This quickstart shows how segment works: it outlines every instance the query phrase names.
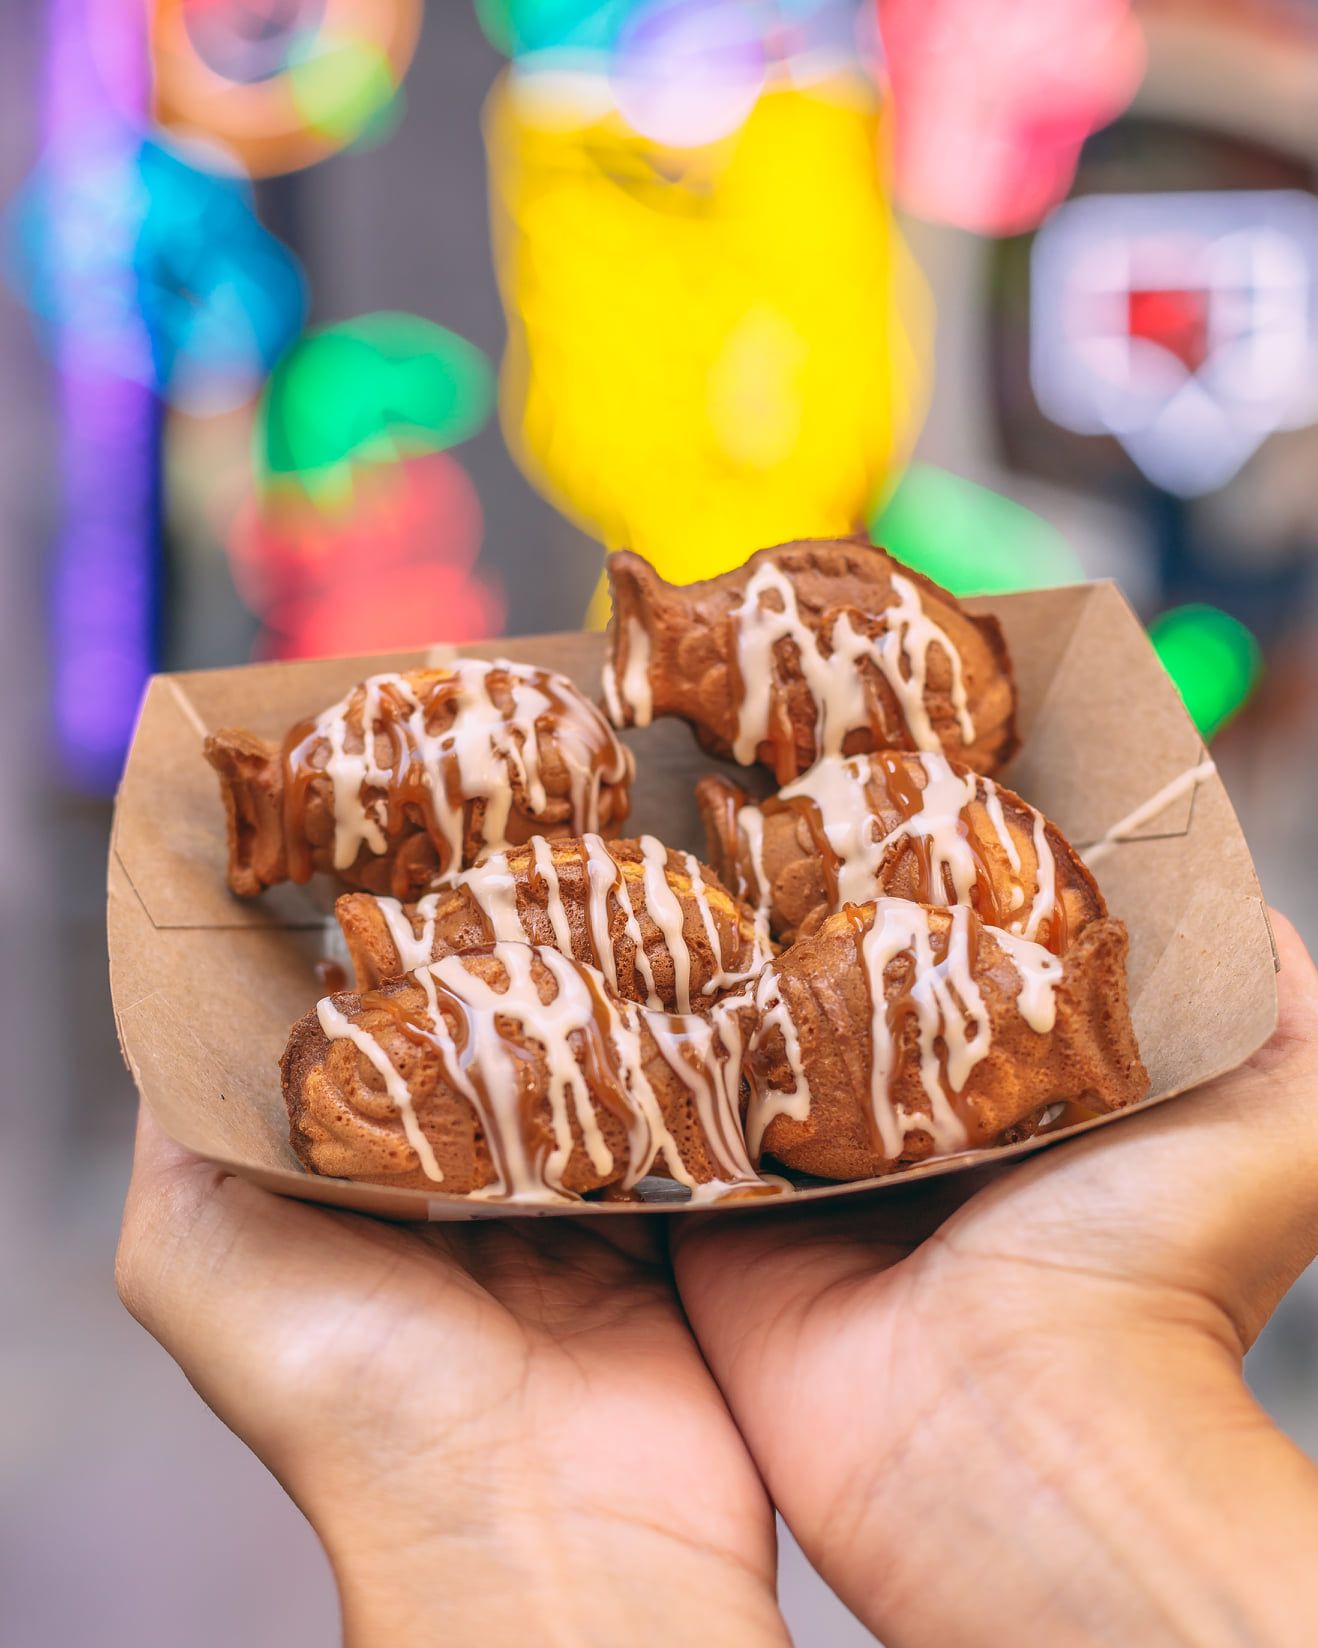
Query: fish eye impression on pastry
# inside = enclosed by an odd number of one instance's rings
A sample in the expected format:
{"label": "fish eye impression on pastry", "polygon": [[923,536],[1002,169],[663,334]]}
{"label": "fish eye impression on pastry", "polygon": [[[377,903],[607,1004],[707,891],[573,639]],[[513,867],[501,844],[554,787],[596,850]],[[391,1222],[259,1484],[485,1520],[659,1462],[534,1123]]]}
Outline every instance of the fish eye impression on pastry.
{"label": "fish eye impression on pastry", "polygon": [[604,688],[613,724],[644,726],[660,716],[677,716],[690,722],[703,748],[744,765],[763,763],[785,784],[823,757],[887,748],[941,752],[987,774],[997,770],[1016,749],[1015,690],[1007,650],[997,620],[968,613],[951,594],[862,539],[798,541],[759,551],[741,566],[714,578],[684,586],[668,585],[642,556],[625,550],[606,561],[613,603]]}
{"label": "fish eye impression on pastry", "polygon": [[965,904],[989,924],[1036,941],[1059,955],[1089,922],[1106,914],[1106,905],[1092,875],[1056,826],[1014,792],[938,753],[885,750],[854,757],[826,757],[771,797],[756,803],[733,781],[718,773],[703,777],[695,787],[711,860],[721,879],[767,918],[775,937],[786,943],[808,935],[841,906],[887,895],[938,905]]}
{"label": "fish eye impression on pastry", "polygon": [[615,832],[627,815],[634,763],[596,707],[563,675],[512,662],[460,659],[450,665],[375,676],[359,684],[335,705],[293,727],[279,745],[244,731],[220,731],[207,738],[203,753],[219,775],[228,826],[230,886],[239,896],[252,896],[281,881],[306,882],[314,872],[331,872],[347,885],[406,899],[435,888],[487,853],[542,835]]}

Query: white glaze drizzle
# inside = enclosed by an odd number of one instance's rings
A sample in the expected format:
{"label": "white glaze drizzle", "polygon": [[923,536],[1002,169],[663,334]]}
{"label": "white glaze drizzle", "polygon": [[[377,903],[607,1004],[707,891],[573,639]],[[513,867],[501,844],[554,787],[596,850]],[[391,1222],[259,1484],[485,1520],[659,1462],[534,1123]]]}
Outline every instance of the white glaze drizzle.
{"label": "white glaze drizzle", "polygon": [[1020,933],[1026,940],[1035,940],[1042,922],[1054,919],[1056,904],[1056,863],[1052,849],[1047,839],[1045,823],[1041,813],[1034,816],[1033,841],[1036,858],[1036,892],[1027,918]]}
{"label": "white glaze drizzle", "polygon": [[[746,1118],[746,1142],[751,1158],[758,1159],[765,1133],[770,1123],[781,1114],[802,1122],[809,1116],[812,1103],[811,1089],[805,1072],[800,1039],[796,1024],[783,993],[781,976],[774,966],[767,966],[751,986],[751,998],[757,1015],[751,1038],[752,1049],[777,1028],[782,1039],[785,1057],[795,1085],[790,1091],[753,1088]],[[742,1004],[736,997],[720,1003],[720,1011],[730,1011]]]}
{"label": "white glaze drizzle", "polygon": [[742,1047],[739,1022],[734,1017],[706,1020],[692,1016],[680,1021],[675,1016],[654,1014],[646,1019],[661,1056],[694,1096],[702,1132],[725,1177],[716,1178],[704,1186],[696,1186],[683,1168],[680,1181],[690,1185],[694,1199],[712,1200],[732,1186],[759,1181],[748,1156],[740,1116],[739,1097]]}
{"label": "white glaze drizzle", "polygon": [[516,897],[516,883],[505,852],[496,852],[457,877],[455,885],[468,891],[490,929],[494,942],[523,942],[526,936]]}
{"label": "white glaze drizzle", "polygon": [[[574,1148],[573,1120],[596,1174],[605,1178],[615,1165],[571,1037],[598,1031],[602,1013],[605,1037],[616,1057],[619,1087],[628,1100],[629,1164],[622,1184],[630,1188],[662,1157],[672,1177],[702,1198],[759,1183],[746,1155],[739,1124],[740,1030],[687,1015],[649,1012],[606,991],[602,974],[548,947],[499,942],[489,951],[503,967],[506,988],[500,990],[470,972],[460,955],[444,957],[411,972],[426,997],[428,1023],[414,1018],[411,1027],[437,1049],[447,1078],[472,1106],[490,1150],[495,1179],[472,1196],[518,1202],[572,1199],[563,1182]],[[648,1029],[660,1056],[695,1097],[699,1120],[720,1173],[712,1189],[699,1186],[684,1163],[644,1067],[642,1025]],[[432,1148],[418,1122],[407,1084],[376,1038],[343,1015],[328,997],[318,1004],[317,1015],[328,1040],[349,1039],[380,1075],[427,1177],[443,1182]],[[515,1021],[522,1036],[540,1046],[548,1072],[551,1146],[538,1164],[529,1153],[523,1124],[522,1061],[501,1032],[498,1019]],[[459,1053],[444,1017],[440,991],[460,1006],[468,1025],[464,1049]],[[556,991],[548,1003],[541,1000],[531,968],[537,956],[553,976]]]}
{"label": "white glaze drizzle", "polygon": [[616,962],[611,938],[607,899],[619,879],[618,868],[599,836],[587,835],[582,838],[586,871],[587,925],[596,964],[602,971],[611,989],[616,991],[618,986]]}
{"label": "white glaze drizzle", "polygon": [[1038,1034],[1051,1033],[1056,1021],[1056,1004],[1055,989],[1064,972],[1064,963],[1059,957],[1035,942],[997,929],[991,929],[993,941],[1011,960],[1020,980],[1020,989],[1015,999],[1016,1011],[1030,1028]]}
{"label": "white glaze drizzle", "polygon": [[[898,1157],[910,1132],[927,1130],[939,1155],[962,1148],[967,1141],[966,1129],[953,1108],[949,1094],[960,1092],[977,1063],[987,1054],[992,1039],[988,1014],[971,969],[969,951],[970,911],[960,906],[952,908],[944,958],[936,962],[926,908],[898,900],[876,900],[873,920],[861,943],[861,959],[866,971],[871,1005],[871,1054],[870,1103],[875,1124],[887,1156]],[[907,951],[913,955],[914,975],[906,994],[916,1010],[921,1085],[930,1105],[929,1114],[897,1110],[890,1091],[896,1053],[885,990],[884,972],[888,964]],[[936,1044],[942,1042],[945,1060],[940,1061]]]}
{"label": "white glaze drizzle", "polygon": [[[544,812],[547,799],[541,769],[537,721],[553,715],[557,747],[568,772],[573,825],[578,830],[598,829],[600,785],[625,781],[632,763],[598,710],[565,678],[505,660],[458,659],[435,689],[455,697],[455,717],[445,732],[433,735],[425,724],[431,689],[418,690],[404,674],[382,674],[368,678],[360,687],[361,749],[351,749],[349,712],[357,700],[358,688],[318,717],[311,731],[326,742],[330,752],[324,770],[331,782],[335,820],[334,865],[340,871],[350,866],[363,846],[376,855],[386,852],[387,793],[395,777],[387,758],[393,751],[392,726],[405,744],[409,762],[420,769],[436,827],[446,847],[452,875],[461,864],[466,802],[484,801],[481,841],[492,848],[505,848],[515,780],[520,785],[530,817]],[[491,693],[491,674],[503,675],[512,706],[501,711]],[[447,779],[450,765],[455,782],[452,793]],[[558,703],[542,686],[551,686]],[[600,763],[601,750],[612,758]]]}
{"label": "white glaze drizzle", "polygon": [[633,966],[646,988],[646,1005],[653,1009],[661,1009],[664,1003],[658,993],[652,966],[645,947],[643,935],[631,898],[627,879],[619,864],[615,863],[615,880],[613,889],[624,919],[624,932],[633,945]]}
{"label": "white glaze drizzle", "polygon": [[[929,1132],[938,1155],[964,1148],[968,1135],[950,1100],[961,1091],[991,1046],[992,1025],[970,962],[971,912],[963,906],[952,906],[944,955],[936,961],[927,908],[905,900],[880,898],[859,947],[869,992],[871,1048],[869,1100],[876,1129],[887,1156],[896,1158],[911,1132]],[[812,1105],[798,1032],[785,999],[777,966],[768,966],[758,980],[753,998],[759,1015],[751,1043],[757,1047],[774,1028],[782,1034],[785,1061],[795,1084],[790,1092],[769,1089],[753,1093],[747,1120],[747,1140],[753,1157],[758,1154],[767,1126],[779,1114],[804,1122]],[[890,1093],[896,1053],[883,974],[890,963],[909,952],[914,973],[905,994],[916,1011],[921,1086],[929,1102],[929,1112],[898,1110]],[[1056,1013],[1055,986],[1064,973],[1061,960],[1031,940],[988,928],[992,941],[1009,957],[1020,981],[1015,1008],[1030,1029],[1042,1034],[1052,1031]]]}
{"label": "white glaze drizzle", "polygon": [[1147,800],[1109,828],[1097,842],[1082,851],[1081,856],[1086,864],[1090,866],[1117,844],[1130,838],[1134,831],[1155,817],[1182,795],[1194,789],[1217,771],[1215,764],[1210,758],[1205,760],[1167,783]]}
{"label": "white glaze drizzle", "polygon": [[613,726],[620,728],[626,725],[625,710],[619,695],[617,676],[612,657],[606,657],[602,670],[601,681],[606,713]]}
{"label": "white glaze drizzle", "polygon": [[[616,959],[610,937],[608,898],[612,893],[624,918],[624,930],[635,948],[635,966],[647,993],[647,1006],[658,1009],[663,1006],[626,874],[601,836],[582,836],[586,877],[586,922],[592,953],[586,958],[602,969],[612,989],[617,989]],[[668,880],[668,849],[656,837],[641,837],[641,909],[658,928],[674,964],[674,1008],[681,1013],[691,1012],[692,953],[686,935],[682,904]],[[467,890],[496,942],[527,942],[530,938],[516,898],[516,879],[502,851],[457,876],[455,886]],[[439,894],[428,894],[409,909],[388,896],[374,898],[399,957],[398,972],[409,972],[433,959]],[[691,882],[691,897],[699,912],[712,951],[712,972],[701,993],[710,994],[754,973],[772,953],[766,936],[757,925],[751,946],[750,966],[744,974],[725,969],[719,937],[698,861],[686,853],[682,857]],[[569,920],[550,841],[537,835],[529,841],[533,866],[546,888],[545,911],[559,951],[572,958],[575,954]]]}
{"label": "white glaze drizzle", "polygon": [[[1022,866],[1019,850],[1006,821],[998,788],[992,779],[984,778],[982,782],[984,787],[984,804],[1014,875],[1019,876]],[[1023,901],[1023,892],[1018,883],[1016,905]]]}
{"label": "white glaze drizzle", "polygon": [[705,933],[714,961],[714,970],[702,988],[702,995],[710,995],[753,978],[773,955],[768,933],[762,919],[757,915],[751,942],[747,968],[739,972],[730,971],[724,966],[721,943],[699,861],[691,853],[681,853],[681,857],[691,883],[692,896],[699,911]]}
{"label": "white glaze drizzle", "polygon": [[409,919],[408,911],[400,901],[391,897],[377,896],[374,901],[385,922],[399,958],[398,972],[409,972],[432,959],[435,939],[436,914],[440,895],[432,893],[425,896],[412,906],[413,916]]}
{"label": "white glaze drizzle", "polygon": [[650,657],[650,636],[643,623],[633,615],[627,620],[627,657],[620,685],[623,699],[630,711],[633,726],[643,728],[650,725],[653,714],[652,692],[649,675]]}
{"label": "white glaze drizzle", "polygon": [[[857,630],[851,609],[841,611],[832,622],[830,654],[821,651],[822,634],[816,634],[801,617],[793,584],[772,562],[764,561],[749,579],[742,602],[732,613],[742,691],[733,746],[734,759],[744,765],[753,763],[759,745],[768,738],[776,680],[775,647],[784,638],[795,642],[801,672],[815,704],[815,744],[817,756],[839,755],[848,732],[870,727],[877,704],[858,665],[867,658],[878,668],[896,700],[906,730],[918,749],[935,750],[942,748],[925,703],[929,648],[937,642],[951,666],[951,699],[964,744],[973,744],[975,733],[967,698],[960,655],[949,636],[925,613],[916,585],[900,574],[892,574],[891,585],[898,600],[883,610],[883,631],[873,639]],[[774,591],[782,605],[776,609],[763,603],[761,596]],[[892,729],[884,728],[884,743],[893,743]]]}
{"label": "white glaze drizzle", "polygon": [[[784,802],[802,797],[812,803],[836,861],[837,905],[866,902],[875,896],[881,869],[894,848],[904,839],[927,839],[930,865],[929,902],[970,904],[978,870],[965,819],[965,809],[980,797],[1014,877],[1007,908],[1018,910],[1026,898],[1020,881],[1021,857],[1005,818],[999,791],[992,780],[969,772],[960,777],[942,753],[924,752],[915,757],[926,776],[919,809],[884,835],[867,793],[870,784],[884,790],[888,780],[873,756],[825,757],[777,793]],[[1054,909],[1055,863],[1040,814],[1034,813],[1034,843],[1039,862],[1036,897],[1025,936],[1033,937],[1040,921]],[[738,823],[760,887],[764,888],[761,808],[748,806],[739,810]],[[762,890],[761,904],[772,902]]]}
{"label": "white glaze drizzle", "polygon": [[[673,962],[674,972],[674,1004],[679,1013],[688,1014],[691,1010],[691,953],[685,934],[683,909],[667,879],[668,852],[665,846],[655,836],[645,835],[640,838],[643,868],[644,901],[649,915],[661,933]],[[721,959],[719,949],[714,945],[713,964],[718,969]]]}
{"label": "white glaze drizzle", "polygon": [[572,935],[551,844],[542,836],[536,835],[531,840],[534,869],[546,887],[546,912],[559,949],[566,955],[573,955]]}
{"label": "white glaze drizzle", "polygon": [[620,727],[631,725],[641,728],[649,726],[653,718],[653,698],[649,672],[651,653],[651,645],[649,633],[643,622],[634,615],[629,615],[623,630],[625,661],[620,678],[612,657],[607,660],[603,672],[603,687],[607,710],[614,725]]}
{"label": "white glaze drizzle", "polygon": [[767,919],[772,901],[772,893],[763,858],[763,840],[764,828],[762,810],[754,803],[742,806],[737,813],[737,828],[746,844],[747,856],[755,884],[746,890],[752,897],[757,921],[763,924]]}

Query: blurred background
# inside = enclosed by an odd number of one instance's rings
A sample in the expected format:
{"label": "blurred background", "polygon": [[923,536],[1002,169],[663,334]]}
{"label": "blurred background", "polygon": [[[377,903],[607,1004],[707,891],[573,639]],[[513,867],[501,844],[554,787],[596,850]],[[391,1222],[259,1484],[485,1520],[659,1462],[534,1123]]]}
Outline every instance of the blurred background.
{"label": "blurred background", "polygon": [[[4,947],[0,1257],[8,1302],[0,1345],[0,1635],[11,1646],[332,1642],[338,1629],[330,1574],[300,1515],[116,1304],[109,1273],[135,1109],[109,1012],[102,929],[109,808],[145,679],[153,671],[522,633],[599,622],[602,547],[635,544],[675,580],[718,572],[765,542],[861,529],[960,593],[1114,577],[1138,610],[1221,767],[1272,897],[1318,943],[1318,198],[1318,3],[1284,0],[431,0],[0,0],[0,263],[0,763],[0,940]],[[1318,1456],[1318,1280],[1294,1290],[1249,1360],[1254,1388],[1291,1434]],[[787,1547],[785,1607],[805,1648],[870,1641]]]}

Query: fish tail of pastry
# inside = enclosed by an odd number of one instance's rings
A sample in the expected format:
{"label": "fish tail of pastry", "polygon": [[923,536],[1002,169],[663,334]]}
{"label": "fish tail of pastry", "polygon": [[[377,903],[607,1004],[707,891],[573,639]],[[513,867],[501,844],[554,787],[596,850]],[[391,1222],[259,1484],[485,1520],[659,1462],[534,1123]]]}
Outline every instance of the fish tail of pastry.
{"label": "fish tail of pastry", "polygon": [[1090,1109],[1107,1111],[1123,1108],[1146,1097],[1150,1079],[1141,1059],[1130,1017],[1127,980],[1128,934],[1123,922],[1106,916],[1087,925],[1066,952],[1064,974],[1057,987],[1057,1046],[1066,1066],[1066,1088]]}
{"label": "fish tail of pastry", "polygon": [[289,877],[283,815],[283,766],[279,747],[245,730],[221,730],[207,737],[203,746],[205,758],[218,774],[227,823],[229,846],[229,882],[234,894],[248,898]]}
{"label": "fish tail of pastry", "polygon": [[695,788],[695,797],[706,839],[708,861],[724,884],[735,891],[749,884],[748,867],[744,863],[737,817],[740,809],[750,801],[747,792],[723,774],[709,774],[700,779]]}

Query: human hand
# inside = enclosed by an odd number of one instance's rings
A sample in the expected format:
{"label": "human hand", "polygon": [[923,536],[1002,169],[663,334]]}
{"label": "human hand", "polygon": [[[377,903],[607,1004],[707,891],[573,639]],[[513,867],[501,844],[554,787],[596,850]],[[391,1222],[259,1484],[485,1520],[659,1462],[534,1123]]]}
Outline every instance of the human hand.
{"label": "human hand", "polygon": [[788,1640],[775,1604],[773,1513],[731,1418],[691,1338],[672,1286],[658,1220],[523,1220],[403,1227],[272,1196],[180,1150],[142,1113],[117,1267],[121,1294],[132,1312],[175,1358],[204,1399],[277,1475],[319,1533],[336,1571],[348,1643],[518,1645],[530,1642],[782,1644]]}
{"label": "human hand", "polygon": [[670,1231],[679,1288],[689,1319],[779,1509],[820,1573],[890,1648],[996,1645],[1312,1643],[1318,1614],[1318,1473],[1256,1407],[1241,1378],[1241,1359],[1284,1292],[1318,1250],[1318,976],[1293,928],[1277,919],[1282,1013],[1276,1036],[1240,1070],[1185,1099],[1011,1166],[888,1192],[863,1212],[834,1208],[674,1222]]}

